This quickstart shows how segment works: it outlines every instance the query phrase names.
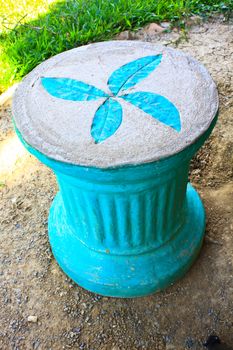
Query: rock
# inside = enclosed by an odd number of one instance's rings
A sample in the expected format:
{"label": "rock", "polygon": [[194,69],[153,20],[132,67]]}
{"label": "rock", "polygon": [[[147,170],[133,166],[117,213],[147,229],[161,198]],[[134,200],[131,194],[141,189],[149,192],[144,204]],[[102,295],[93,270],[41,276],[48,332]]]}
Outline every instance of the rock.
{"label": "rock", "polygon": [[145,31],[148,35],[152,35],[162,33],[164,30],[164,28],[163,28],[159,25],[156,23],[151,23],[145,27]]}
{"label": "rock", "polygon": [[166,344],[166,350],[175,350],[176,349],[174,345],[172,344]]}
{"label": "rock", "polygon": [[194,15],[190,17],[186,20],[186,25],[190,26],[194,25],[198,25],[201,24],[202,20],[202,18],[201,17],[197,15]]}
{"label": "rock", "polygon": [[87,308],[87,304],[83,302],[81,305],[83,309],[86,309]]}
{"label": "rock", "polygon": [[127,30],[125,31],[124,31],[118,34],[116,37],[117,40],[129,40],[130,38],[130,32],[131,31]]}
{"label": "rock", "polygon": [[127,30],[125,31],[124,31],[118,34],[116,37],[117,40],[133,40],[137,39],[137,34],[136,32],[132,32],[128,30]]}
{"label": "rock", "polygon": [[20,289],[16,289],[15,291],[16,295],[16,300],[18,304],[21,304],[22,300],[22,294]]}
{"label": "rock", "polygon": [[33,341],[32,346],[33,344],[33,349],[35,349],[35,350],[39,348],[40,344],[40,342],[37,338],[37,340]]}
{"label": "rock", "polygon": [[16,196],[15,198],[14,196],[11,200],[12,204],[16,204],[17,200]]}
{"label": "rock", "polygon": [[28,316],[28,320],[27,318],[28,322],[36,323],[38,321],[38,317],[34,315],[32,315]]}
{"label": "rock", "polygon": [[162,22],[161,21],[160,26],[165,29],[169,29],[170,27],[170,22]]}
{"label": "rock", "polygon": [[185,346],[190,349],[191,348],[194,346],[194,341],[191,337],[187,337],[186,341],[185,342]]}
{"label": "rock", "polygon": [[73,333],[80,334],[81,330],[81,327],[77,327],[73,328]]}

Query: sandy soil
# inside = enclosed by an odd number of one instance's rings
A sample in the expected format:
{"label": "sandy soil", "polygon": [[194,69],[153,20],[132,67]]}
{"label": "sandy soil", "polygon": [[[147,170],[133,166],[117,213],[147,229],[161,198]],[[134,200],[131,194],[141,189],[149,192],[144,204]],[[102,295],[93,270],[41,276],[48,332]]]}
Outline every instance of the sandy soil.
{"label": "sandy soil", "polygon": [[[199,258],[187,275],[177,283],[164,291],[148,297],[136,299],[115,299],[103,297],[89,293],[76,285],[61,272],[51,253],[47,236],[47,215],[52,200],[57,190],[55,179],[50,170],[24,151],[14,135],[10,119],[10,107],[2,108],[0,115],[0,254],[1,261],[0,280],[0,321],[0,349],[37,349],[42,350],[79,349],[88,350],[179,349],[202,349],[202,342],[212,332],[217,332],[226,343],[233,344],[233,144],[233,25],[215,21],[192,27],[186,39],[184,35],[176,32],[158,35],[149,34],[144,31],[138,32],[135,38],[161,43],[179,48],[191,54],[206,65],[218,85],[221,103],[218,123],[210,139],[192,162],[191,181],[201,194],[207,211],[207,226],[205,242]],[[28,316],[36,316],[32,322],[28,322]]]}

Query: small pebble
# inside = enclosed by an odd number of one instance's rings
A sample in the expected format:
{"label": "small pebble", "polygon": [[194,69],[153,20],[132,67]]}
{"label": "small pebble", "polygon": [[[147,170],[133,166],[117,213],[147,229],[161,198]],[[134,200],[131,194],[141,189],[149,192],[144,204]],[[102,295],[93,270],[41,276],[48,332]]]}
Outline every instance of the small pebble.
{"label": "small pebble", "polygon": [[35,316],[32,315],[28,316],[28,320],[27,318],[28,322],[36,323],[38,321],[38,317],[36,316]]}
{"label": "small pebble", "polygon": [[170,22],[162,22],[161,21],[160,26],[165,29],[169,29],[170,27]]}

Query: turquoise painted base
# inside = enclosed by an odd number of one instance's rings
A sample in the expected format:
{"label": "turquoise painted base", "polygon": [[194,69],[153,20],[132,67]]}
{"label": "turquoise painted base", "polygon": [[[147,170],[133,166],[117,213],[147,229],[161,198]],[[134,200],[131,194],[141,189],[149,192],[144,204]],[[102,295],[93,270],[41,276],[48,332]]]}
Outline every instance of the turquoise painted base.
{"label": "turquoise painted base", "polygon": [[41,161],[52,169],[56,175],[60,191],[56,197],[50,210],[49,223],[49,237],[54,255],[64,272],[77,283],[81,286],[93,292],[108,296],[119,297],[137,297],[150,294],[166,287],[185,274],[199,253],[202,243],[205,225],[205,217],[203,205],[197,193],[188,183],[189,161],[208,137],[216,121],[217,115],[210,127],[197,141],[176,155],[151,163],[101,169],[92,167],[87,167],[60,162],[46,156],[27,144],[17,129],[18,136],[27,149]]}
{"label": "turquoise painted base", "polygon": [[199,253],[202,243],[205,226],[205,215],[203,206],[199,196],[190,184],[187,186],[185,213],[185,221],[182,226],[173,235],[170,240],[155,249],[140,254],[128,255],[123,255],[99,252],[89,248],[78,239],[76,234],[68,224],[63,204],[63,200],[60,191],[57,195],[50,210],[49,223],[49,237],[53,253],[60,266],[66,274],[78,284],[88,290],[102,295],[116,297],[137,297],[147,295],[160,290],[166,287],[185,274]]}

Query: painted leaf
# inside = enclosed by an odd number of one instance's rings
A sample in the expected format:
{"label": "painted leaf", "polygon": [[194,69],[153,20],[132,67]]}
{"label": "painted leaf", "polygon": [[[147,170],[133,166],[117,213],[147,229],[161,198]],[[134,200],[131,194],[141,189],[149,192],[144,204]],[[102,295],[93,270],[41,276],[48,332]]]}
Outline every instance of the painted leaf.
{"label": "painted leaf", "polygon": [[103,141],[109,137],[114,134],[119,127],[122,121],[122,108],[120,104],[114,99],[110,98],[108,98],[98,109],[95,114],[91,128],[91,134],[95,141],[95,143],[98,143]]}
{"label": "painted leaf", "polygon": [[142,80],[146,78],[160,63],[163,55],[159,54],[161,55],[146,56],[130,62],[122,66],[113,72],[110,77],[108,81],[109,88],[113,93],[115,95],[119,94],[119,92],[127,89],[134,86]]}
{"label": "painted leaf", "polygon": [[85,101],[96,100],[101,97],[108,97],[108,95],[103,91],[93,86],[77,80],[65,78],[42,77],[41,80],[43,86],[49,94],[55,97],[67,100],[78,101]]}
{"label": "painted leaf", "polygon": [[128,94],[120,96],[120,97],[136,106],[141,109],[146,113],[147,113],[161,122],[173,128],[177,131],[180,131],[181,127],[180,116],[179,112],[173,103],[164,97],[160,95],[148,92],[136,92],[134,93]]}

